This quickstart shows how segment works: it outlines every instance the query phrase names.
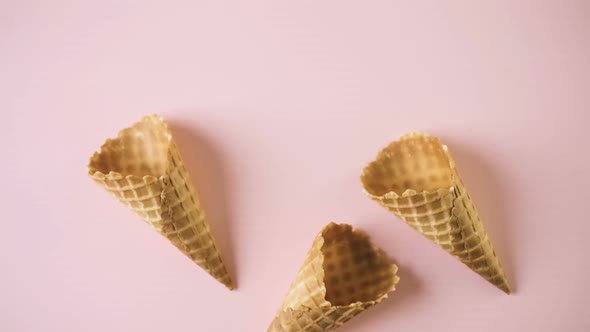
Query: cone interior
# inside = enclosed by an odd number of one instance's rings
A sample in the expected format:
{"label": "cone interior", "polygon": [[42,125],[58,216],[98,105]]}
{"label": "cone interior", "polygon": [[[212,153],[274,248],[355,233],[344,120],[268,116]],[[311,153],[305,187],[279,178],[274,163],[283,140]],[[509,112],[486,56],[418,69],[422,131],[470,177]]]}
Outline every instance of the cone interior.
{"label": "cone interior", "polygon": [[323,256],[324,282],[326,289],[326,300],[336,306],[344,306],[359,302],[365,302],[374,301],[392,290],[396,281],[395,273],[397,268],[390,261],[384,252],[372,245],[368,237],[364,233],[352,230],[352,226],[346,227],[327,227],[323,233],[324,243],[321,250]]}
{"label": "cone interior", "polygon": [[392,143],[380,152],[375,160],[364,169],[361,180],[366,191],[370,194],[376,196],[382,196],[390,192],[394,192],[400,196],[407,190],[413,190],[417,192],[432,191],[443,188],[448,188],[452,186],[452,170],[446,147],[441,144],[438,138],[420,134],[413,134],[403,137],[398,141]]}
{"label": "cone interior", "polygon": [[146,117],[133,126],[122,130],[116,139],[108,140],[101,148],[100,153],[96,153],[91,160],[89,166],[89,172],[92,174],[99,172],[105,174],[112,172],[120,173],[123,176],[133,175],[141,177],[148,175],[159,177],[165,174],[167,165],[167,155],[170,142],[170,133],[165,123],[156,116]]}

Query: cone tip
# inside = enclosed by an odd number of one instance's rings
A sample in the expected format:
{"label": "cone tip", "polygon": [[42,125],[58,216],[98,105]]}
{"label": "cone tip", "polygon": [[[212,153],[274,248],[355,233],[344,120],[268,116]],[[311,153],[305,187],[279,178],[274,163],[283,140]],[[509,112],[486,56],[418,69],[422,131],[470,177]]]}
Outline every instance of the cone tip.
{"label": "cone tip", "polygon": [[232,291],[236,289],[237,288],[233,282],[233,280],[232,279],[226,271],[226,274],[220,277],[219,276],[215,276],[215,279],[224,285],[228,290]]}

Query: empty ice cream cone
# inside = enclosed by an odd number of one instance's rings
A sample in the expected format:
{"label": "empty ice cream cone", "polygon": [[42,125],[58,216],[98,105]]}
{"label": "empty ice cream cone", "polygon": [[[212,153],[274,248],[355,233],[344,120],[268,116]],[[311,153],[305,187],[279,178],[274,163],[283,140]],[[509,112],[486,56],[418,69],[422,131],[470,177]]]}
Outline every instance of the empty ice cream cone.
{"label": "empty ice cream cone", "polygon": [[159,116],[147,116],[129,128],[123,129],[115,139],[108,139],[99,152],[91,157],[88,167],[88,173],[93,180],[138,214],[147,223],[171,242],[187,256],[211,275],[230,289],[233,289],[232,281],[223,263],[191,181],[182,161],[168,125]]}
{"label": "empty ice cream cone", "polygon": [[366,234],[358,230],[354,230],[350,225],[329,223],[316,238],[287,294],[279,311],[268,329],[269,332],[324,331],[332,331],[341,326],[355,316],[384,300],[395,287],[399,279],[396,274],[397,266],[392,263],[384,252],[372,244]]}
{"label": "empty ice cream cone", "polygon": [[361,181],[368,196],[402,219],[412,227],[453,255],[474,271],[506,293],[510,293],[510,288],[505,274],[486,234],[476,209],[459,176],[454,162],[449,153],[447,146],[441,144],[438,138],[424,134],[412,133],[401,137],[399,141],[393,142],[379,153],[374,161],[369,164],[362,172]]}

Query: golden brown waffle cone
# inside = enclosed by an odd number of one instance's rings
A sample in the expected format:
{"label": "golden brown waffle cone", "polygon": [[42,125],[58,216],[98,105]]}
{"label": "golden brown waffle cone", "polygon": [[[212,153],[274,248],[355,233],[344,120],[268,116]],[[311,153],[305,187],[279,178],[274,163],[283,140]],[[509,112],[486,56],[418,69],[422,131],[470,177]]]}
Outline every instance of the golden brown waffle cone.
{"label": "golden brown waffle cone", "polygon": [[269,332],[322,331],[333,331],[358,314],[387,298],[389,292],[393,291],[399,279],[396,274],[397,266],[392,264],[384,252],[372,244],[367,235],[360,231],[352,229],[350,225],[329,223],[316,238],[279,311],[268,329]]}
{"label": "golden brown waffle cone", "polygon": [[424,134],[412,133],[401,137],[399,141],[393,142],[379,153],[375,161],[371,162],[363,171],[361,178],[364,189],[371,198],[405,221],[409,225],[437,244],[487,280],[505,292],[510,294],[510,288],[507,279],[480,220],[478,213],[458,174],[455,164],[448,151],[447,146],[441,144],[438,138]]}
{"label": "golden brown waffle cone", "polygon": [[116,139],[108,139],[99,152],[91,157],[88,167],[89,174],[93,180],[133,210],[154,229],[164,236],[186,255],[229,289],[233,289],[232,281],[223,263],[191,181],[182,161],[168,125],[158,116],[146,116],[139,122],[121,131]]}

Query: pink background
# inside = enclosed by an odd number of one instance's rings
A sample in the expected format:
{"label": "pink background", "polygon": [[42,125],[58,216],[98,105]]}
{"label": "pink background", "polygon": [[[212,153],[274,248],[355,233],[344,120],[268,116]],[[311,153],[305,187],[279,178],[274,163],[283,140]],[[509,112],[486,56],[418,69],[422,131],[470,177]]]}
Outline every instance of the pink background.
{"label": "pink background", "polygon": [[[0,98],[3,189],[0,246],[0,331],[265,331],[317,232],[330,221],[347,222],[366,230],[399,264],[401,280],[398,291],[382,304],[351,321],[342,331],[590,331],[590,280],[588,197],[589,139],[584,131],[590,120],[590,2],[586,1],[239,1],[167,1],[156,4],[145,1],[0,1]],[[363,195],[358,177],[363,166],[388,142],[413,129],[437,134],[450,146],[516,292],[507,297]],[[159,113],[172,124],[179,145],[190,168],[238,290],[230,293],[86,177],[86,163],[93,151],[122,128],[151,113]]]}

